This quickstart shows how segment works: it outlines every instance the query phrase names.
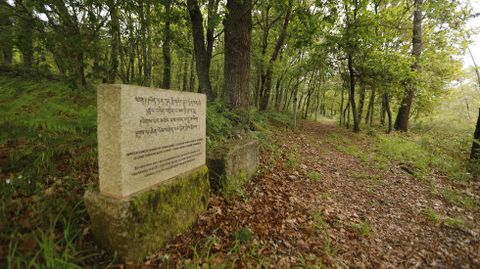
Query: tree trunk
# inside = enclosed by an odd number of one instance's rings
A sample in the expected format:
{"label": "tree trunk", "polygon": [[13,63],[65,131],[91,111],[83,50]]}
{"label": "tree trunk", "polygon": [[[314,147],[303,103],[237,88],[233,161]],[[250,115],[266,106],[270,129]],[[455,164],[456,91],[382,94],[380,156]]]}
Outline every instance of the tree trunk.
{"label": "tree trunk", "polygon": [[341,95],[341,99],[339,111],[340,114],[339,115],[340,127],[342,127],[344,123],[343,119],[344,119],[343,115],[342,111],[343,113],[344,99],[345,85],[343,85]]}
{"label": "tree trunk", "polygon": [[2,29],[2,33],[0,36],[0,52],[3,56],[3,63],[8,65],[12,65],[13,55],[13,32],[12,11],[4,5],[7,5],[2,2],[7,0],[0,0],[0,28]]}
{"label": "tree trunk", "polygon": [[189,90],[190,92],[194,92],[195,86],[195,72],[194,74],[195,66],[195,57],[196,56],[192,55],[190,66],[190,73],[189,86]]}
{"label": "tree trunk", "polygon": [[147,33],[146,44],[147,52],[145,60],[146,60],[146,66],[144,71],[145,73],[145,85],[147,86],[151,86],[152,82],[152,47],[151,14],[151,0],[146,0],[145,20],[146,26],[146,35]]}
{"label": "tree trunk", "polygon": [[109,0],[108,5],[110,14],[111,22],[110,21],[111,45],[110,68],[107,83],[114,83],[117,75],[118,66],[119,62],[118,61],[119,43],[120,33],[119,16],[119,12],[117,8],[117,4],[115,0]]}
{"label": "tree trunk", "polygon": [[228,102],[231,109],[241,111],[247,111],[250,104],[249,98],[250,74],[250,61],[252,26],[252,0],[227,0],[227,12],[224,23],[224,91],[228,96]]}
{"label": "tree trunk", "polygon": [[278,111],[279,111],[280,107],[281,99],[282,101],[282,96],[283,92],[281,88],[281,82],[283,78],[283,73],[282,76],[279,77],[276,82],[275,91],[275,110]]}
{"label": "tree trunk", "polygon": [[186,54],[184,57],[183,69],[182,76],[183,76],[182,81],[182,91],[187,91],[188,87],[188,57]]}
{"label": "tree trunk", "polygon": [[365,100],[365,85],[362,81],[360,84],[361,88],[360,89],[359,96],[358,113],[357,111],[358,117],[358,121],[360,125],[360,123],[362,118],[364,106]]}
{"label": "tree trunk", "polygon": [[214,97],[211,85],[209,74],[209,68],[210,60],[208,55],[206,46],[205,41],[203,25],[203,19],[199,5],[197,0],[187,0],[187,6],[191,22],[193,41],[197,74],[199,81],[199,85],[200,91],[206,93],[208,101],[213,101]]}
{"label": "tree trunk", "polygon": [[353,121],[353,131],[355,132],[359,132],[360,130],[359,123],[359,119],[357,115],[356,107],[355,102],[355,75],[353,67],[353,58],[351,54],[349,54],[348,57],[348,66],[350,81],[349,79],[350,88],[349,99],[350,107],[352,111]]}
{"label": "tree trunk", "polygon": [[296,91],[292,94],[294,95],[293,100],[293,129],[296,129],[297,123],[297,107],[296,109],[297,105],[297,91],[295,90]]}
{"label": "tree trunk", "polygon": [[141,80],[141,84],[145,86],[147,85],[148,70],[147,41],[147,36],[146,38],[147,32],[146,27],[145,10],[145,6],[143,0],[140,4],[139,10],[140,28],[141,42],[139,42],[141,47],[141,59],[139,59],[139,67],[140,77],[142,74],[142,70],[143,72],[143,77]]}
{"label": "tree trunk", "polygon": [[385,100],[385,108],[388,118],[388,128],[387,133],[390,133],[392,130],[392,114],[390,106],[390,99],[388,95],[389,94],[385,94],[384,96]]}
{"label": "tree trunk", "polygon": [[474,134],[474,140],[472,143],[470,158],[472,160],[476,160],[480,159],[480,108],[478,117]]}
{"label": "tree trunk", "polygon": [[372,124],[373,120],[374,109],[375,95],[375,89],[376,88],[372,87],[371,93],[368,106],[367,113],[365,119],[365,124],[368,124],[370,121],[370,125]]}
{"label": "tree trunk", "polygon": [[[259,104],[260,89],[262,82],[261,84],[261,79],[262,75],[261,71],[262,70],[258,71],[256,76],[255,83],[254,93],[253,100],[255,109],[256,108],[258,108]],[[260,70],[260,67],[259,68]]]}
{"label": "tree trunk", "polygon": [[81,87],[85,87],[87,85],[85,76],[84,58],[83,51],[81,51],[77,53],[77,62],[78,72],[80,84]]}
{"label": "tree trunk", "polygon": [[281,49],[286,39],[287,35],[287,31],[288,27],[291,17],[293,5],[293,1],[289,1],[289,5],[285,16],[281,32],[278,38],[276,43],[265,73],[264,81],[263,92],[261,92],[260,104],[259,109],[260,111],[264,111],[267,109],[271,93],[272,82],[273,70],[273,66],[278,57],[281,52]]}
{"label": "tree trunk", "polygon": [[171,32],[170,28],[171,18],[171,12],[172,0],[165,0],[165,20],[164,37],[162,49],[163,57],[163,71],[162,88],[167,89],[171,89],[171,70],[172,66],[171,57]]}
{"label": "tree trunk", "polygon": [[208,69],[210,72],[211,66],[211,61],[213,53],[214,37],[215,39],[214,32],[215,30],[218,13],[219,0],[208,0],[208,5],[207,12],[208,10],[207,23],[206,40],[207,62]]}
{"label": "tree trunk", "polygon": [[[412,70],[419,73],[420,69],[419,62],[423,46],[422,37],[422,8],[423,0],[414,0],[413,32],[412,47],[412,54],[415,58],[415,62],[413,63]],[[404,132],[408,131],[408,123],[412,104],[416,86],[412,85],[408,85],[405,95],[401,103],[395,122],[395,129]]]}
{"label": "tree trunk", "polygon": [[34,60],[33,36],[34,26],[34,22],[31,4],[22,0],[16,0],[15,3],[15,7],[18,13],[22,14],[19,18],[18,22],[17,39],[17,45],[22,55],[23,62],[23,66],[28,69],[32,69]]}

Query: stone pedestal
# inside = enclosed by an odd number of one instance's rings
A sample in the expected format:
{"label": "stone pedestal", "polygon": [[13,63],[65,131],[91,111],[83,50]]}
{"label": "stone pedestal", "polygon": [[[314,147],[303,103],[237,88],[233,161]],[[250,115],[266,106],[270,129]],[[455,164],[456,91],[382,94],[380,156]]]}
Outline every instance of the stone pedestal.
{"label": "stone pedestal", "polygon": [[206,209],[209,193],[208,169],[205,165],[206,145],[206,96],[201,94],[150,88],[128,85],[101,85],[97,91],[98,155],[99,163],[99,192],[90,191],[85,193],[85,202],[90,218],[92,231],[99,245],[118,254],[123,260],[136,262],[155,252],[169,239],[187,229],[197,218],[198,214]]}
{"label": "stone pedestal", "polygon": [[257,140],[251,139],[244,139],[240,140],[234,140],[207,153],[207,164],[209,168],[211,185],[214,190],[219,190],[231,181],[239,180],[240,177],[243,180],[251,178],[257,171],[259,163],[259,144]]}
{"label": "stone pedestal", "polygon": [[85,202],[91,221],[92,232],[99,245],[116,253],[125,261],[137,262],[156,251],[168,240],[184,231],[195,222],[200,212],[206,209],[209,196],[208,170],[205,165],[192,171],[180,175],[166,182],[153,187],[148,190],[124,199],[118,199],[103,195],[97,191],[86,191],[85,196]]}

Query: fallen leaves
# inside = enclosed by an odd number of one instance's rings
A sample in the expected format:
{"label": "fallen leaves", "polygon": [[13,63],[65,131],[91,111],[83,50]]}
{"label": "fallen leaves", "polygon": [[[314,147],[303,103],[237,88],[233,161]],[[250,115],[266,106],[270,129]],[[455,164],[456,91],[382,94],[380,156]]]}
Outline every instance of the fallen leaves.
{"label": "fallen leaves", "polygon": [[[181,267],[186,264],[199,266],[218,265],[229,265],[236,268],[268,267],[277,268],[305,267],[323,265],[341,268],[353,267],[364,268],[410,268],[443,267],[480,268],[480,229],[478,221],[480,217],[479,209],[460,209],[438,199],[431,191],[431,186],[412,178],[404,167],[396,165],[381,170],[374,165],[367,165],[357,157],[338,150],[331,133],[340,141],[356,141],[358,150],[368,150],[368,143],[360,139],[344,139],[353,135],[348,131],[325,124],[306,122],[302,131],[295,133],[289,131],[273,132],[271,140],[277,143],[276,152],[262,152],[260,174],[245,185],[245,195],[228,201],[218,195],[210,199],[208,211],[200,217],[198,223],[187,233],[178,237],[151,259],[143,267],[160,268]],[[471,223],[473,228],[466,232],[446,225],[435,225],[420,212],[430,207],[445,215],[459,214]],[[469,196],[479,198],[480,188],[476,185],[468,187]],[[321,174],[321,180],[310,180],[312,171]],[[438,184],[447,184],[441,178]]]}

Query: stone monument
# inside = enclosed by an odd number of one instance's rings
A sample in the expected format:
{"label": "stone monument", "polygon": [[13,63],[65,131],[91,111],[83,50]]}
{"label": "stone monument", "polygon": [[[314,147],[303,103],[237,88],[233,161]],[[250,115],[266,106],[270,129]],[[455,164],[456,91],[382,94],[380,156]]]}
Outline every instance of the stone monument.
{"label": "stone monument", "polygon": [[98,88],[97,101],[99,180],[99,190],[90,190],[85,192],[85,205],[90,216],[92,232],[98,243],[105,248],[118,253],[124,261],[139,261],[159,248],[170,238],[187,229],[196,219],[199,213],[206,209],[209,195],[208,169],[205,165],[206,155],[206,97],[202,94],[183,92],[126,85],[102,85]]}

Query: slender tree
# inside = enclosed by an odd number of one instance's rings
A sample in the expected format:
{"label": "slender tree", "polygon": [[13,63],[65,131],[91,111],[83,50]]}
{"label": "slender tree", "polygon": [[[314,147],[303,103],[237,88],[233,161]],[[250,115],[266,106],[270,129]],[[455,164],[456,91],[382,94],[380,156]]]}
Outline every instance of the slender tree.
{"label": "slender tree", "polygon": [[[412,70],[416,72],[420,72],[420,65],[419,63],[422,51],[423,46],[422,35],[422,22],[423,18],[422,11],[423,0],[414,0],[413,28],[412,51],[412,55],[414,58],[414,62],[412,66]],[[408,85],[406,90],[405,95],[401,102],[400,106],[399,111],[396,118],[394,128],[397,130],[406,132],[408,129],[408,123],[416,87],[413,85]]]}
{"label": "slender tree", "polygon": [[[210,24],[208,27],[212,34],[212,38],[207,40],[211,42],[206,45],[205,40],[203,24],[203,18],[198,1],[196,0],[187,0],[187,6],[191,22],[192,33],[193,37],[193,43],[195,55],[195,59],[197,74],[199,82],[200,91],[206,93],[207,97],[209,101],[213,101],[215,97],[212,88],[210,78],[210,68],[211,54],[209,55],[207,48],[213,48],[213,42],[214,42],[212,29],[214,26]],[[213,23],[213,20],[210,22]]]}
{"label": "slender tree", "polygon": [[165,12],[165,21],[164,36],[162,49],[163,55],[163,71],[162,88],[166,89],[170,89],[171,85],[171,71],[172,67],[171,50],[171,31],[170,26],[171,22],[172,0],[164,0]]}

